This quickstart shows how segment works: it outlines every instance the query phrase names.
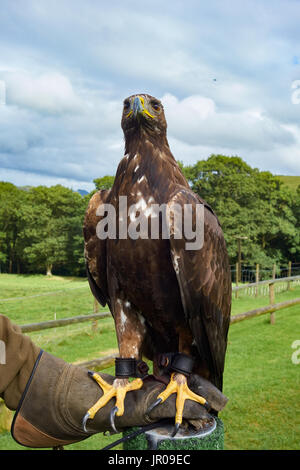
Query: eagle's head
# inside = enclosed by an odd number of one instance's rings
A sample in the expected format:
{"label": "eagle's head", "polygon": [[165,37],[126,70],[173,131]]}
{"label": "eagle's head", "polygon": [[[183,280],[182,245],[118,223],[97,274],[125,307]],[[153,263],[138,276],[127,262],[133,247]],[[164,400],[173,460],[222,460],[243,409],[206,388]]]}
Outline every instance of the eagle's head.
{"label": "eagle's head", "polygon": [[167,125],[162,104],[158,99],[147,94],[135,94],[125,99],[123,105],[123,111],[121,124],[125,137],[125,138],[143,129],[146,133],[154,135],[166,135]]}

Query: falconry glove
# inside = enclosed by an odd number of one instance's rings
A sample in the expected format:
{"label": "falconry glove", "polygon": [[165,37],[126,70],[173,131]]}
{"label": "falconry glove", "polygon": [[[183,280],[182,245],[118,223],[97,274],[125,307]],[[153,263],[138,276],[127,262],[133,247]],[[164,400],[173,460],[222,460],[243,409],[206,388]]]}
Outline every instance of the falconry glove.
{"label": "falconry glove", "polygon": [[[3,398],[7,407],[16,411],[11,428],[12,435],[19,444],[29,447],[51,448],[69,444],[83,440],[94,434],[111,430],[110,421],[110,413],[114,403],[113,399],[104,407],[97,412],[93,420],[88,422],[86,433],[82,427],[82,419],[86,409],[92,405],[101,396],[102,392],[97,383],[90,378],[88,370],[68,363],[42,350],[35,345],[28,336],[22,334],[20,327],[13,325],[7,317],[0,315],[0,339],[6,343],[6,364],[0,364],[0,397]],[[145,380],[142,388],[131,392],[126,397],[126,404],[124,416],[116,417],[115,425],[120,432],[128,427],[145,425],[174,415],[175,405],[175,396],[172,396],[158,408],[153,409],[148,416],[146,411],[155,398],[165,387],[164,383],[157,380],[152,376],[148,376]],[[190,377],[191,387],[205,395],[212,406],[218,411],[224,407],[227,400],[222,393],[206,380],[192,374]],[[207,419],[209,415],[204,407],[192,401],[187,401],[184,411],[184,418],[190,420]],[[101,377],[107,382],[112,384],[116,377],[100,373]]]}

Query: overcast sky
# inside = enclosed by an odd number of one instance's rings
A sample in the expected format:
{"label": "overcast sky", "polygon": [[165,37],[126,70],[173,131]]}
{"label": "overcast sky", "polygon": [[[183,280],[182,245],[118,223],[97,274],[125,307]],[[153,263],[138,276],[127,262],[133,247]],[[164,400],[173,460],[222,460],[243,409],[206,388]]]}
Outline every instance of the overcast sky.
{"label": "overcast sky", "polygon": [[108,174],[114,174],[124,151],[124,143],[120,123],[123,99],[134,93],[148,93],[162,100],[167,118],[169,143],[175,158],[189,165],[214,153],[240,156],[252,166],[278,174],[300,175],[300,90],[294,87],[300,84],[300,0],[219,0],[201,1],[153,0],[149,1],[57,0],[0,0],[0,180],[9,181],[17,185],[62,184],[75,189],[93,190],[93,179]]}

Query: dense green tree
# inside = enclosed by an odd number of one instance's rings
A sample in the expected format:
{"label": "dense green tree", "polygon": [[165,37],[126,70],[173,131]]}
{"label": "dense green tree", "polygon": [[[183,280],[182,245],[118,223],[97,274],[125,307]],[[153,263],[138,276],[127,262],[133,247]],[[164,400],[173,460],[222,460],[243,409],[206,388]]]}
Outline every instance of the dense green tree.
{"label": "dense green tree", "polygon": [[22,200],[23,193],[16,187],[12,183],[0,182],[0,239],[1,243],[0,250],[0,260],[6,263],[7,269],[9,272],[13,272],[14,266],[18,264],[18,260],[17,255],[19,234],[23,227],[20,215],[23,198]]}
{"label": "dense green tree", "polygon": [[84,215],[88,200],[69,189],[59,185],[48,188],[43,186],[21,189],[7,183],[1,183],[0,188],[0,261],[6,270],[16,272],[41,271],[51,274],[52,270],[62,270],[66,274],[84,274],[82,227]]}
{"label": "dense green tree", "polygon": [[53,268],[63,266],[68,271],[78,272],[79,266],[83,261],[83,246],[82,231],[83,219],[86,206],[86,199],[82,197],[77,193],[60,185],[56,185],[49,188],[41,186],[30,189],[29,194],[33,204],[37,201],[45,206],[48,210],[47,216],[39,237],[25,250],[29,263],[40,267],[44,266],[48,274],[51,274]]}
{"label": "dense green tree", "polygon": [[248,237],[243,243],[243,251],[244,259],[249,263],[259,263],[267,266],[277,262],[282,262],[289,259],[296,260],[296,256],[299,255],[299,245],[296,241],[297,234],[296,219],[293,209],[293,193],[283,185],[280,179],[268,172],[262,172],[248,165],[239,157],[229,157],[221,155],[211,155],[208,159],[199,161],[193,166],[184,167],[184,172],[190,183],[193,190],[206,200],[211,205],[218,215],[224,231],[231,262],[235,262],[237,254],[237,236]]}
{"label": "dense green tree", "polygon": [[110,189],[113,185],[115,177],[113,176],[106,175],[106,176],[94,179],[93,181],[95,185],[97,190],[103,190]]}

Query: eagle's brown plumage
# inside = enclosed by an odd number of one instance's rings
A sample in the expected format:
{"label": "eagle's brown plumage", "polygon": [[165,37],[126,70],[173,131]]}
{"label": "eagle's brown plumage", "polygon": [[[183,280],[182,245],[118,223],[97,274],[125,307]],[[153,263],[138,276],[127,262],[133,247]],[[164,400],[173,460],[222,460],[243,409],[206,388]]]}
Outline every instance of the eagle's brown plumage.
{"label": "eagle's brown plumage", "polygon": [[[194,370],[221,389],[231,305],[231,280],[227,252],[223,234],[217,217],[209,205],[191,190],[169,148],[166,133],[167,126],[162,104],[154,97],[141,94],[125,99],[122,122],[125,139],[125,155],[119,164],[112,190],[99,191],[91,198],[84,223],[85,252],[89,282],[93,293],[102,305],[108,304],[114,318],[121,357],[132,357],[139,358],[143,355],[152,360],[156,370],[156,358],[158,353],[181,351],[196,358]],[[95,214],[98,206],[104,203],[110,203],[116,208],[118,221],[118,206],[119,196],[128,196],[128,207],[135,203],[146,216],[152,204],[200,204],[204,204],[204,246],[198,250],[185,250],[185,239],[169,239],[112,239],[102,240],[97,237],[96,226],[101,218]],[[138,97],[145,111],[134,117],[133,108],[134,98]]]}

